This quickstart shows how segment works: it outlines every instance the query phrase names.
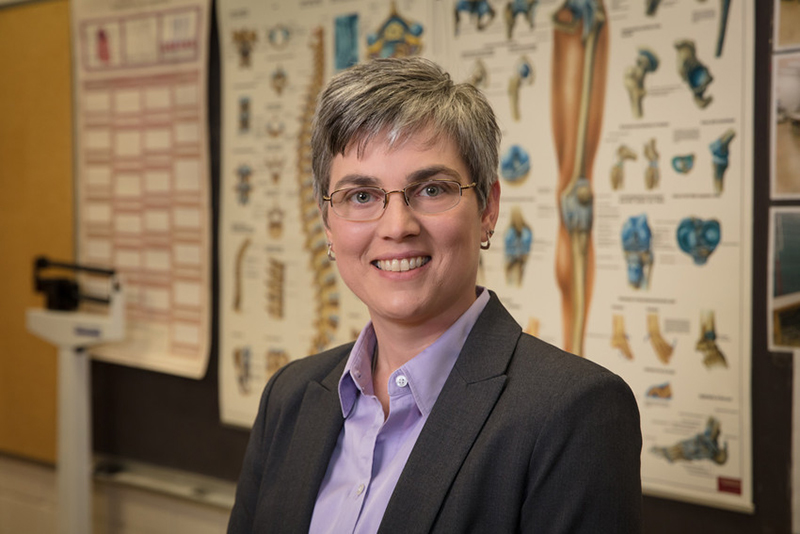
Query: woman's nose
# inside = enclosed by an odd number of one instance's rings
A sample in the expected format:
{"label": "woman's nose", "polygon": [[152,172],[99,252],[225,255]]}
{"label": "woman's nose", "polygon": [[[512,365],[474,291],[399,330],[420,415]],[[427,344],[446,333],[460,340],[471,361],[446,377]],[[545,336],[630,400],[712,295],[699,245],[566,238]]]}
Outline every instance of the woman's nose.
{"label": "woman's nose", "polygon": [[386,206],[384,212],[379,220],[379,228],[382,235],[394,239],[401,239],[410,235],[414,235],[419,232],[419,223],[413,210],[407,205],[403,191],[392,191],[387,193],[386,202]]}

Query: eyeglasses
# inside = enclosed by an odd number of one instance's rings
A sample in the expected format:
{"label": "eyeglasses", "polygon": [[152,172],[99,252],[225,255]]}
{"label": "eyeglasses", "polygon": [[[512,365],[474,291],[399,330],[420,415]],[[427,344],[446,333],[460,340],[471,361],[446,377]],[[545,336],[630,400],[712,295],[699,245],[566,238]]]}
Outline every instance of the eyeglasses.
{"label": "eyeglasses", "polygon": [[434,214],[448,211],[459,204],[463,190],[476,187],[476,182],[463,186],[455,180],[430,180],[410,184],[403,189],[387,191],[380,187],[368,186],[360,186],[344,188],[333,191],[329,196],[323,196],[323,201],[329,201],[332,209],[337,216],[347,220],[364,222],[380,218],[388,202],[389,195],[395,193],[402,193],[406,205],[416,212],[427,214]]}

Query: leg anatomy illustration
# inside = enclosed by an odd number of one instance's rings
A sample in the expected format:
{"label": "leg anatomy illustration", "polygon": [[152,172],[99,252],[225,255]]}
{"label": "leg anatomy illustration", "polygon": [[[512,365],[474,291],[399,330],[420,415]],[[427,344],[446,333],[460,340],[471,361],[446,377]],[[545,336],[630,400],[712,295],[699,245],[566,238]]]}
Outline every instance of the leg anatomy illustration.
{"label": "leg anatomy illustration", "polygon": [[506,4],[504,13],[507,33],[507,38],[511,39],[518,15],[523,15],[532,30],[534,27],[534,21],[535,13],[539,0],[509,0]]}
{"label": "leg anatomy illustration", "polygon": [[676,231],[676,236],[679,247],[686,253],[692,257],[696,265],[705,265],[709,257],[714,251],[721,240],[721,228],[719,222],[715,219],[704,220],[696,217],[686,217],[680,222]]}
{"label": "leg anatomy illustration", "polygon": [[675,47],[677,51],[677,66],[678,72],[681,77],[688,85],[694,96],[694,100],[697,106],[701,108],[707,107],[713,99],[710,95],[706,96],[705,91],[713,80],[713,77],[707,67],[697,59],[696,54],[695,42],[691,40],[680,40],[675,43]]}
{"label": "leg anatomy illustration", "polygon": [[665,364],[668,364],[672,355],[674,348],[665,340],[660,332],[658,317],[658,314],[654,313],[648,313],[647,318],[647,329],[651,345],[660,361]]}
{"label": "leg anatomy illustration", "polygon": [[648,289],[650,282],[654,257],[652,250],[652,233],[645,213],[638,216],[631,216],[623,225],[621,232],[622,247],[627,266],[627,276],[629,285],[636,289]]}
{"label": "leg anatomy illustration", "polygon": [[714,314],[713,310],[704,310],[701,314],[700,322],[701,330],[701,334],[696,345],[696,350],[703,353],[703,364],[708,368],[717,366],[728,367],[725,356],[718,347],[716,343],[717,336],[715,327]]}
{"label": "leg anatomy illustration", "polygon": [[708,459],[719,465],[726,463],[728,456],[727,442],[720,448],[719,439],[721,432],[721,422],[714,417],[709,417],[704,431],[690,438],[667,447],[653,446],[650,451],[665,458],[671,463],[678,460],[691,461]]}
{"label": "leg anatomy illustration", "polygon": [[652,190],[658,186],[660,179],[660,171],[658,166],[659,154],[656,148],[656,138],[651,138],[644,146],[644,155],[648,162],[645,172],[645,185],[648,190]]}
{"label": "leg anatomy illustration", "polygon": [[505,251],[505,264],[506,280],[509,285],[517,286],[521,286],[525,268],[533,241],[533,234],[529,226],[525,221],[519,206],[514,206],[511,213],[511,218],[508,230],[506,231],[504,239]]}
{"label": "leg anatomy illustration", "polygon": [[614,314],[612,320],[612,330],[611,347],[619,350],[628,360],[633,360],[634,356],[628,342],[628,337],[625,331],[624,318],[622,314]]}
{"label": "leg anatomy illustration", "polygon": [[605,8],[601,0],[566,0],[553,16],[554,27],[552,93],[552,125],[559,170],[557,197],[561,215],[556,248],[556,276],[562,295],[562,318],[565,350],[582,356],[584,334],[594,281],[594,250],[591,238],[593,215],[593,193],[591,187],[591,174],[601,131],[607,70],[609,33]]}
{"label": "leg anatomy illustration", "polygon": [[636,153],[626,145],[623,144],[618,147],[616,154],[617,159],[611,169],[610,174],[611,185],[613,190],[618,190],[622,188],[624,184],[624,164],[626,160],[631,160],[635,161],[637,157]]}
{"label": "leg anatomy illustration", "polygon": [[644,86],[646,74],[653,72],[658,69],[659,60],[655,53],[646,48],[639,48],[635,65],[626,69],[624,76],[624,83],[629,95],[633,116],[640,119],[643,115],[642,101],[647,92]]}
{"label": "leg anatomy illustration", "polygon": [[527,56],[523,56],[516,62],[515,71],[509,79],[508,89],[508,93],[511,110],[511,115],[514,121],[520,121],[520,90],[523,84],[528,85],[532,85],[535,78],[535,72],[533,66]]}
{"label": "leg anatomy illustration", "polygon": [[729,129],[713,142],[709,146],[712,156],[714,179],[714,190],[716,194],[721,194],[723,190],[723,179],[729,163],[729,145],[735,136],[735,130]]}

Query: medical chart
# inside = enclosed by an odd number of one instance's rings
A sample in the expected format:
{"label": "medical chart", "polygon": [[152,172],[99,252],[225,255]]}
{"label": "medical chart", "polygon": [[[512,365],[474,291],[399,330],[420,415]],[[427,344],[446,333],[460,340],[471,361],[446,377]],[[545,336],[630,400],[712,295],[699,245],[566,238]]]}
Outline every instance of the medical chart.
{"label": "medical chart", "polygon": [[120,274],[126,298],[127,337],[124,342],[101,346],[91,352],[96,359],[200,379],[207,370],[210,315],[210,226],[206,80],[209,4],[201,1],[129,2],[105,2],[85,0],[72,3],[75,66],[76,166],[78,260],[84,264],[114,267]]}
{"label": "medical chart", "polygon": [[223,157],[220,230],[221,316],[220,388],[222,419],[233,424],[251,424],[264,383],[281,364],[355,338],[368,319],[363,307],[347,289],[326,256],[326,240],[310,188],[309,124],[317,91],[338,70],[371,57],[418,54],[439,62],[458,81],[469,81],[484,91],[495,109],[503,135],[500,157],[501,211],[491,248],[483,253],[478,282],[495,291],[526,332],[606,366],[627,380],[639,401],[643,428],[642,475],[646,493],[744,511],[752,509],[750,392],[753,12],[747,2],[587,2],[584,10],[571,9],[563,0],[506,2],[318,0],[289,5],[234,0],[218,3],[223,70]]}

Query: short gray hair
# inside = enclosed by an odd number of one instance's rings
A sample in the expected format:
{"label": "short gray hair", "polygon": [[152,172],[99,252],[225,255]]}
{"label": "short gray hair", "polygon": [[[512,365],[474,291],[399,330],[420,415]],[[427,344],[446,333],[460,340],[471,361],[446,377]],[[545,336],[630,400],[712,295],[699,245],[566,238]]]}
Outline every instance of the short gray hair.
{"label": "short gray hair", "polygon": [[336,155],[343,155],[348,148],[355,147],[361,156],[369,142],[381,134],[386,134],[389,146],[396,146],[428,128],[432,128],[434,139],[444,134],[453,141],[470,174],[470,179],[477,183],[476,191],[481,210],[485,208],[491,187],[497,179],[498,151],[501,135],[493,110],[483,94],[469,83],[454,84],[449,75],[433,62],[419,57],[378,59],[355,65],[333,77],[318,99],[311,141],[315,199],[322,206],[322,196],[328,193],[331,164]]}

